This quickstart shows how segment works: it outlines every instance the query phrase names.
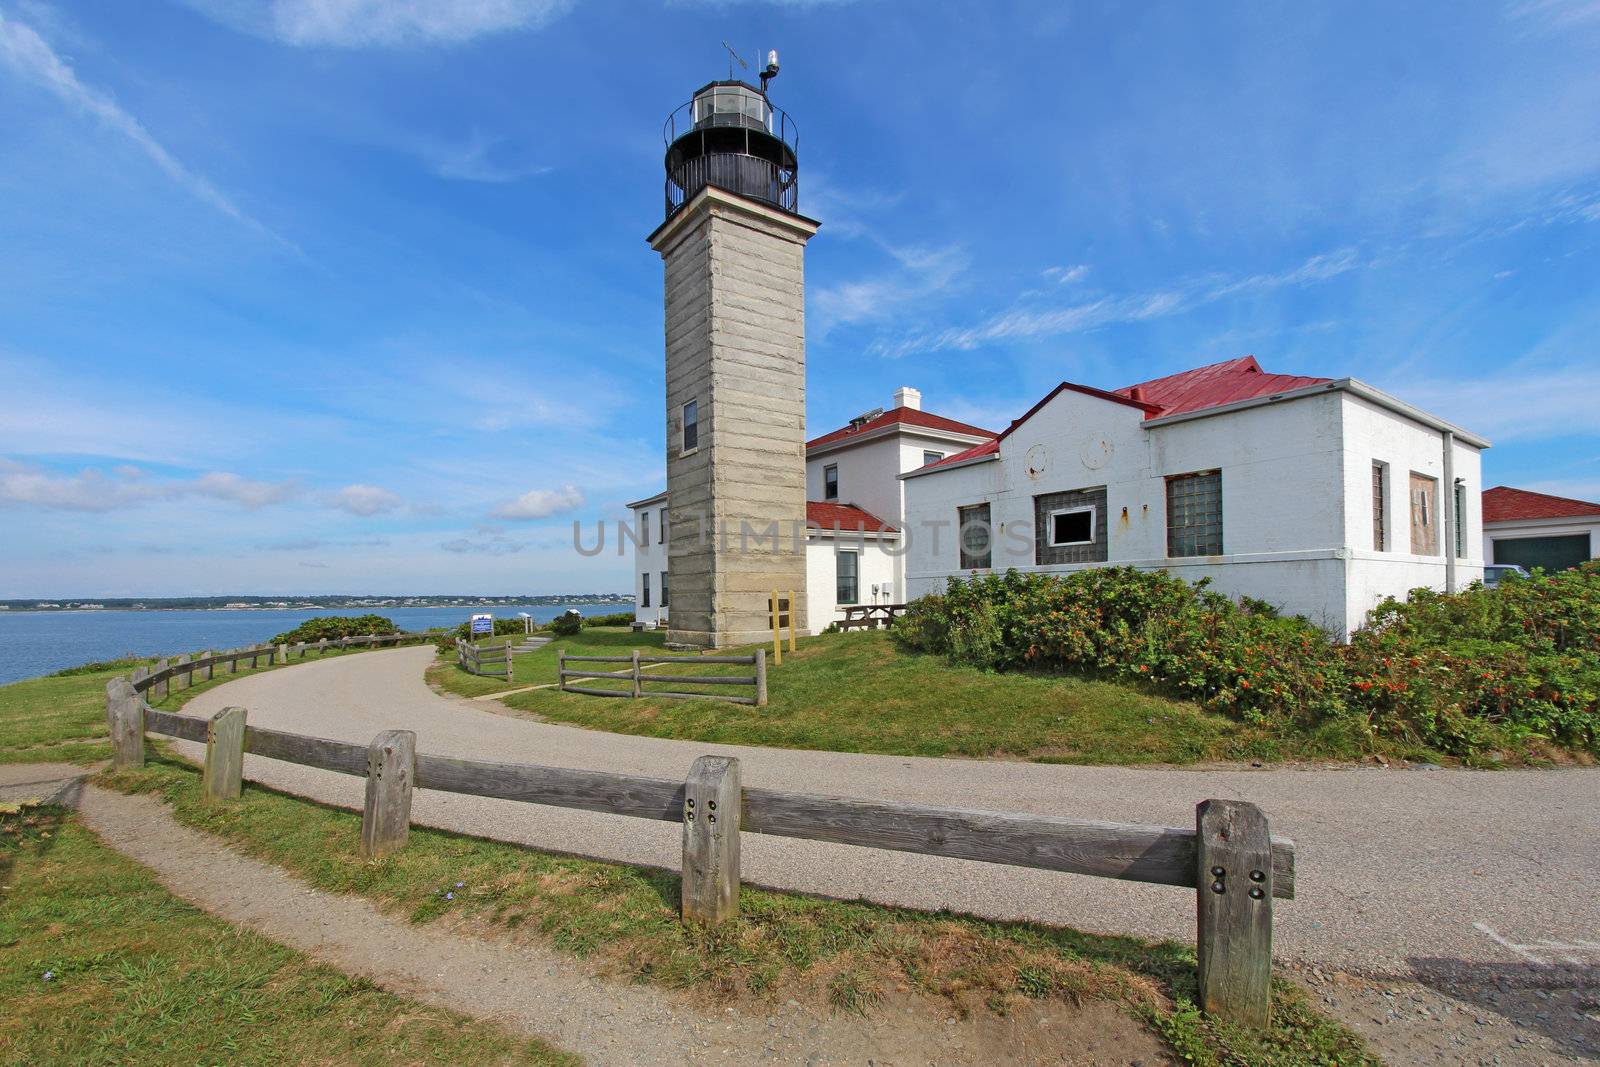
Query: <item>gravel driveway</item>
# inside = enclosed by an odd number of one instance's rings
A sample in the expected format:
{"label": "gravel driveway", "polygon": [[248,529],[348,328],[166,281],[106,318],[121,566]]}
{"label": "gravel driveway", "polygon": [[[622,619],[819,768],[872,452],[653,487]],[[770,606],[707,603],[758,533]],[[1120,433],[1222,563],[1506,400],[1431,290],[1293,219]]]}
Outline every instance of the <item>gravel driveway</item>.
{"label": "gravel driveway", "polygon": [[[1297,841],[1297,900],[1276,903],[1276,956],[1356,973],[1435,976],[1492,982],[1509,970],[1593,975],[1600,964],[1600,769],[1487,772],[1362,767],[1135,769],[810,752],[639,738],[514,719],[429,690],[422,678],[435,650],[423,646],[342,657],[242,678],[197,696],[186,711],[206,716],[227,705],[245,706],[252,724],[364,743],[384,728],[414,730],[420,751],[506,762],[525,762],[680,778],[700,753],[738,755],[746,786],[1110,820],[1193,827],[1195,803],[1209,797],[1247,799],[1267,811],[1274,832]],[[838,897],[1066,924],[1086,930],[1193,939],[1194,897],[1180,889],[746,834],[741,847],[747,882]],[[418,823],[594,857],[675,868],[680,857],[678,825],[419,790],[413,809]],[[363,783],[358,779],[247,756],[250,779],[323,801],[360,808]]]}

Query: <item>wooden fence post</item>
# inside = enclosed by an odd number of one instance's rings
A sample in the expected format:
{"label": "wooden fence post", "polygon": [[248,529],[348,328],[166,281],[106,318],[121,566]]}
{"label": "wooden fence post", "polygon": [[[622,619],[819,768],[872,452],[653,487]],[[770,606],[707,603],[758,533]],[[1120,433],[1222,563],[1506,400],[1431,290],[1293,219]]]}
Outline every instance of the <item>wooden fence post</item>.
{"label": "wooden fence post", "polygon": [[[152,687],[152,703],[163,699],[169,694],[169,680],[164,678],[155,683]],[[157,661],[154,670],[158,672],[165,671],[169,665],[167,659],[163,658]]]}
{"label": "wooden fence post", "polygon": [[781,666],[782,658],[782,648],[780,624],[779,601],[777,591],[773,590],[770,595],[771,621],[774,659],[774,665]]}
{"label": "wooden fence post", "polygon": [[395,730],[380,733],[369,746],[367,780],[361,834],[361,855],[367,859],[376,859],[404,846],[407,841],[415,771],[415,732]]}
{"label": "wooden fence post", "polygon": [[699,921],[715,925],[738,914],[740,883],[740,820],[742,804],[739,763],[735,757],[701,756],[694,761],[686,782],[683,816],[681,916],[684,921]]}
{"label": "wooden fence post", "polygon": [[797,603],[794,591],[789,590],[789,621],[788,640],[789,652],[794,653],[797,647],[796,642]]}
{"label": "wooden fence post", "polygon": [[512,641],[508,638],[505,644],[505,678],[508,683],[513,681],[514,666],[513,661]]}
{"label": "wooden fence post", "polygon": [[640,651],[636,648],[632,650],[631,674],[632,684],[632,698],[639,698],[643,696],[640,657]]}
{"label": "wooden fence post", "polygon": [[1247,802],[1211,799],[1197,806],[1197,939],[1200,1007],[1206,1012],[1245,1025],[1264,1027],[1269,1021],[1270,1007],[1273,878],[1271,839],[1266,815],[1256,806]]}
{"label": "wooden fence post", "polygon": [[203,773],[203,795],[205,800],[212,803],[239,799],[242,782],[242,765],[245,743],[246,709],[239,707],[227,707],[215,714],[207,723],[206,752]]}
{"label": "wooden fence post", "polygon": [[288,647],[286,643],[279,643],[276,648],[275,660],[278,665],[287,665],[288,661]]}
{"label": "wooden fence post", "polygon": [[193,669],[188,666],[191,661],[191,657],[186,654],[178,657],[174,662],[174,665],[179,668],[183,678],[183,686],[186,690],[192,686]]}
{"label": "wooden fence post", "polygon": [[754,654],[756,673],[756,706],[766,706],[768,699],[768,693],[765,649],[757,648]]}
{"label": "wooden fence post", "polygon": [[565,661],[566,655],[564,650],[558,650],[558,690],[565,691],[567,687],[565,679],[566,675]]}
{"label": "wooden fence post", "polygon": [[142,699],[127,679],[118,677],[107,683],[107,713],[111,734],[113,768],[118,769],[142,767],[145,761]]}
{"label": "wooden fence post", "polygon": [[319,654],[319,658],[325,656],[328,644],[328,638],[324,638],[319,640],[317,647]]}

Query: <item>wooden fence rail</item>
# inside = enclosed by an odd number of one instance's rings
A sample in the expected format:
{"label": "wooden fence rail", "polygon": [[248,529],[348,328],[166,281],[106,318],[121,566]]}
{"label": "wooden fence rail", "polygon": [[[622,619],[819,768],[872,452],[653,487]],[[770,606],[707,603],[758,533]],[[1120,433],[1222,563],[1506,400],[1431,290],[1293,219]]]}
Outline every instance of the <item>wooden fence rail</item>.
{"label": "wooden fence rail", "polygon": [[513,659],[512,642],[508,637],[503,646],[478,646],[469,641],[457,637],[456,646],[458,665],[470,673],[481,676],[502,677],[508,682],[513,680]]}
{"label": "wooden fence rail", "polygon": [[[765,649],[758,649],[746,656],[670,656],[641,654],[636,649],[631,656],[575,656],[558,651],[558,686],[561,691],[595,696],[635,698],[650,697],[715,700],[758,706],[767,705],[768,695]],[[683,675],[643,674],[642,667],[677,663],[694,664],[750,665],[754,670],[750,676],[715,675]],[[725,685],[754,687],[753,695],[710,693],[691,693],[643,689],[646,682],[714,686]],[[570,685],[568,678],[587,679],[610,679],[630,684],[628,689],[599,688]],[[630,665],[626,671],[568,669],[568,662]]]}
{"label": "wooden fence rail", "polygon": [[136,668],[129,679],[139,694],[151,693],[158,702],[169,694],[172,680],[181,679],[184,689],[192,686],[195,674],[204,669],[206,680],[214,679],[217,667],[223,667],[225,673],[237,673],[247,661],[249,670],[270,663],[286,664],[295,653],[302,659],[312,650],[323,656],[327,651],[360,648],[398,647],[404,644],[436,640],[439,634],[422,632],[402,632],[393,634],[365,635],[303,643],[248,646],[243,648],[181,656],[171,661],[160,659],[153,666]]}
{"label": "wooden fence rail", "polygon": [[[404,845],[414,787],[682,824],[682,914],[685,921],[717,923],[738,913],[739,834],[749,832],[1187,888],[1195,894],[1201,1008],[1248,1025],[1263,1025],[1269,1011],[1273,899],[1295,897],[1294,842],[1270,836],[1265,813],[1243,801],[1208,800],[1198,804],[1194,829],[950,808],[742,787],[736,758],[701,756],[684,781],[557,767],[496,763],[419,753],[408,731],[385,731],[367,746],[246,726],[244,709],[227,708],[209,721],[153,709],[127,678],[116,678],[106,688],[116,767],[143,765],[145,731],[206,744],[207,798],[221,803],[236,795],[234,766],[245,753],[368,779],[362,837],[363,854],[377,856]],[[671,657],[641,657],[642,662],[672,662]]]}

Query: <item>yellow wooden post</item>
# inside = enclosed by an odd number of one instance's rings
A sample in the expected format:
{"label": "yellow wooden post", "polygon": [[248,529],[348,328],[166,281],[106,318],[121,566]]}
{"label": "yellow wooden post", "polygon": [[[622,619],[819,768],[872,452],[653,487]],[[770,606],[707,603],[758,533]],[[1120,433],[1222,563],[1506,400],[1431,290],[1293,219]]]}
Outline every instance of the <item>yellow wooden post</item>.
{"label": "yellow wooden post", "polygon": [[777,591],[773,589],[770,602],[773,637],[774,665],[781,666],[782,648],[779,614],[779,603]]}
{"label": "yellow wooden post", "polygon": [[789,601],[789,651],[792,653],[796,651],[796,602],[794,590],[790,590],[788,595]]}

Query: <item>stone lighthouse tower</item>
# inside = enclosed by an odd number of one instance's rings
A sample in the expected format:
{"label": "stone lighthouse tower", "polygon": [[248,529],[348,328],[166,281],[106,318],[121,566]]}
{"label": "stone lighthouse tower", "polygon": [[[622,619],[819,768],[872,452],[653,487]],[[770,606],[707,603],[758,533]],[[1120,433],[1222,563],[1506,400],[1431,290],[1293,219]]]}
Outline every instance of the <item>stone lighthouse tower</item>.
{"label": "stone lighthouse tower", "polygon": [[739,81],[714,82],[697,91],[666,123],[666,220],[648,239],[664,261],[668,520],[668,645],[712,648],[760,641],[771,635],[768,595],[794,593],[797,621],[805,617],[805,448],[804,248],[819,224],[798,214],[797,133],[790,119],[769,102],[764,88],[778,67],[773,53],[759,89]]}

